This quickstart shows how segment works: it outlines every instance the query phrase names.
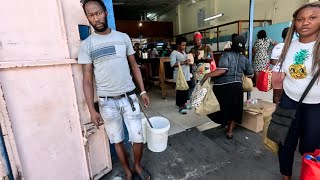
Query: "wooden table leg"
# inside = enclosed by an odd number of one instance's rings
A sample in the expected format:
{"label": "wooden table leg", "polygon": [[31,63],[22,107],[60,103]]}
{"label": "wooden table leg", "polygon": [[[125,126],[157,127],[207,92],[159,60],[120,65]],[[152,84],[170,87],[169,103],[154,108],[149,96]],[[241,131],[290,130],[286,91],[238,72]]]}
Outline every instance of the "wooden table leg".
{"label": "wooden table leg", "polygon": [[160,60],[159,74],[160,84],[162,96],[162,97],[164,100],[166,96],[165,77],[165,73],[164,62]]}
{"label": "wooden table leg", "polygon": [[151,75],[153,75],[152,72],[152,64],[151,59],[148,64],[149,72],[150,82],[153,76]]}

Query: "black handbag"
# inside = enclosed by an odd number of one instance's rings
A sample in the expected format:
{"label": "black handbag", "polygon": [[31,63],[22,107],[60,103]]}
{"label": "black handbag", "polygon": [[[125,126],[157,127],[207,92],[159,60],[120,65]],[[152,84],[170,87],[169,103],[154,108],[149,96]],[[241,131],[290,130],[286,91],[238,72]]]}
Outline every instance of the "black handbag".
{"label": "black handbag", "polygon": [[294,109],[286,109],[282,108],[279,106],[277,106],[275,111],[272,115],[272,119],[269,125],[267,133],[267,137],[278,144],[280,143],[284,143],[288,134],[290,128],[293,120],[294,120],[297,111],[305,98],[312,87],[316,80],[319,76],[320,69],[318,69],[316,74],[314,76],[311,81],[308,85],[302,96],[299,101],[298,106]]}

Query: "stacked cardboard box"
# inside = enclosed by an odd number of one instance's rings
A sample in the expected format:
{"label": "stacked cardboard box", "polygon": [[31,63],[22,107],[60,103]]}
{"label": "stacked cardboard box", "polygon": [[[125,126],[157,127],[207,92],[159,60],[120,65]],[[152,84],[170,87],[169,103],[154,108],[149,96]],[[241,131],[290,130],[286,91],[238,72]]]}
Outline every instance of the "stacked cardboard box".
{"label": "stacked cardboard box", "polygon": [[276,106],[274,103],[268,102],[262,100],[258,100],[258,103],[247,107],[244,107],[243,117],[241,126],[255,132],[259,132],[263,130],[264,122],[264,121],[263,117],[268,116],[270,116],[274,111]]}

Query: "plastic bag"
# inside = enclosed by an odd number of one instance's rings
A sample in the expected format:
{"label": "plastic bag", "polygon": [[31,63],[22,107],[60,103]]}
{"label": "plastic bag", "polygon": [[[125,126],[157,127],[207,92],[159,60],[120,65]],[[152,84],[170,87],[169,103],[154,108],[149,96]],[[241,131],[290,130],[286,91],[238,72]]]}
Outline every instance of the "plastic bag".
{"label": "plastic bag", "polygon": [[207,89],[207,92],[202,101],[199,107],[197,108],[196,109],[196,113],[200,115],[207,115],[215,112],[220,111],[220,106],[218,101],[211,87],[210,86],[209,80],[208,80],[204,82],[202,86]]}
{"label": "plastic bag", "polygon": [[176,82],[176,90],[188,90],[189,88],[189,87],[186,80],[182,70],[182,68],[179,62],[178,64],[178,72]]}

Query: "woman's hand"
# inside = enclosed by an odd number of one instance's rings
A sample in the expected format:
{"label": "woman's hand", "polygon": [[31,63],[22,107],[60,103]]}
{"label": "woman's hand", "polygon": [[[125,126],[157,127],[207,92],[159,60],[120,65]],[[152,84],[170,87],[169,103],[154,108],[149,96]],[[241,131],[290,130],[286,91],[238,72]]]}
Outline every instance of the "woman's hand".
{"label": "woman's hand", "polygon": [[180,64],[182,65],[186,65],[190,64],[191,60],[189,59],[186,60],[181,62]]}
{"label": "woman's hand", "polygon": [[210,77],[209,74],[211,73],[209,73],[205,74],[205,76],[203,78],[200,83],[201,83],[201,85]]}
{"label": "woman's hand", "polygon": [[253,74],[251,75],[244,75],[247,77],[251,79],[255,76]]}

